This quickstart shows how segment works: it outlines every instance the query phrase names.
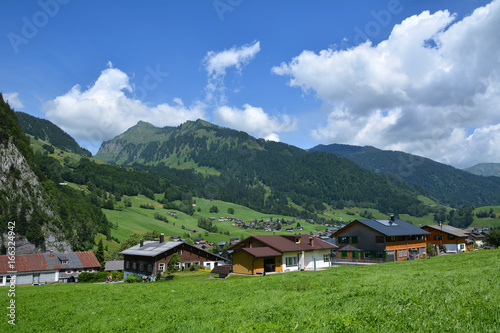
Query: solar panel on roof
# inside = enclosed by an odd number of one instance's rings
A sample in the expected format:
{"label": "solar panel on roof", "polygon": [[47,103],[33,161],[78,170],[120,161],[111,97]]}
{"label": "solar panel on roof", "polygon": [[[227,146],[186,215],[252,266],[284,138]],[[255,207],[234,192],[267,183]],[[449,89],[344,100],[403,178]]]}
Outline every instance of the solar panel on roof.
{"label": "solar panel on roof", "polygon": [[443,229],[451,231],[454,231],[455,229],[448,227],[442,227]]}
{"label": "solar panel on roof", "polygon": [[379,223],[383,225],[388,227],[391,226],[398,226],[395,222],[389,223],[391,221],[387,220],[375,220]]}

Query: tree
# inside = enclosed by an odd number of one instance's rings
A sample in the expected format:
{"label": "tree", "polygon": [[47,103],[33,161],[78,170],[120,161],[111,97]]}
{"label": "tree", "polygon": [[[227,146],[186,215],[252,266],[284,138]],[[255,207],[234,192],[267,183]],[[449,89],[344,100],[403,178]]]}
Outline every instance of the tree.
{"label": "tree", "polygon": [[228,214],[234,214],[234,208],[228,208],[227,210]]}
{"label": "tree", "polygon": [[177,267],[176,267],[179,262],[180,264],[180,258],[178,254],[176,253],[174,253],[169,260],[167,264],[167,270],[168,276],[172,276],[173,278],[173,274],[177,271],[178,271]]}
{"label": "tree", "polygon": [[218,207],[214,205],[210,208],[209,212],[212,213],[218,213],[219,211]]}
{"label": "tree", "polygon": [[103,241],[101,237],[99,244],[98,243],[98,248],[95,254],[95,255],[97,259],[101,265],[101,270],[104,270],[105,261],[104,258],[104,250]]}
{"label": "tree", "polygon": [[110,210],[114,210],[114,206],[113,201],[112,199],[108,199],[105,203],[103,207],[104,208]]}
{"label": "tree", "polygon": [[498,247],[500,246],[500,229],[496,228],[498,229],[491,229],[487,235],[486,233],[486,240],[491,246]]}

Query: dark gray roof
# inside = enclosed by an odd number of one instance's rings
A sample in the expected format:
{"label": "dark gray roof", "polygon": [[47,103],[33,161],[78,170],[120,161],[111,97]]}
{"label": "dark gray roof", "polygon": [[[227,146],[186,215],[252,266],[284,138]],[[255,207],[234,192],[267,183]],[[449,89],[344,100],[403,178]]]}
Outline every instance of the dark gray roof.
{"label": "dark gray roof", "polygon": [[[55,252],[52,257],[49,253],[44,253],[44,256],[49,268],[64,269],[80,269],[84,268],[84,267],[79,258],[75,252],[63,253],[59,253]],[[62,262],[69,262],[66,264],[62,264]]]}
{"label": "dark gray roof", "polygon": [[191,245],[182,241],[165,241],[161,243],[158,241],[144,241],[142,248],[139,244],[130,248],[120,252],[119,254],[126,255],[133,255],[149,257],[155,257],[169,250],[177,247],[184,244],[184,247],[190,247],[199,251],[202,251],[208,254],[208,255],[216,257],[217,260],[226,261],[226,259],[219,256],[210,252],[204,250],[193,245]]}
{"label": "dark gray roof", "polygon": [[398,219],[390,223],[390,220],[355,220],[387,236],[392,236],[415,235],[424,235],[429,234],[428,232],[407,222],[403,220]]}
{"label": "dark gray roof", "polygon": [[105,267],[104,271],[123,271],[124,269],[124,260],[115,260],[111,261],[106,261],[105,263]]}

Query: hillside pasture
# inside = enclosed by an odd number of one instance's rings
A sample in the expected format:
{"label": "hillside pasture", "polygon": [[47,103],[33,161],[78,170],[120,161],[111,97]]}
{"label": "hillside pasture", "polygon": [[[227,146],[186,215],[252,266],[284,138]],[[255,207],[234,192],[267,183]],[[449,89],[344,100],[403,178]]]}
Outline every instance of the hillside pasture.
{"label": "hillside pasture", "polygon": [[[335,267],[326,271],[310,271],[276,274],[256,277],[232,276],[225,280],[207,279],[209,273],[199,272],[178,273],[174,280],[155,283],[117,284],[77,284],[34,286],[16,286],[16,326],[9,326],[5,317],[0,323],[0,332],[100,332],[104,331],[141,332],[343,332],[497,332],[500,325],[500,288],[497,277],[500,267],[500,250],[481,250],[476,252],[442,256],[424,260],[390,263],[360,267]],[[0,288],[0,301],[5,307],[8,301],[7,288]]]}

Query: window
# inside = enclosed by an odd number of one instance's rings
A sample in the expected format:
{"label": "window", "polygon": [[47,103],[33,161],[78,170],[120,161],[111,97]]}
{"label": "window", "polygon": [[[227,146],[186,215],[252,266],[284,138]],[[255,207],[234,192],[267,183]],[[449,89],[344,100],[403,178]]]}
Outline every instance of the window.
{"label": "window", "polygon": [[128,261],[126,261],[125,266],[126,269],[129,269],[130,267],[130,262]]}
{"label": "window", "polygon": [[455,236],[453,235],[448,235],[448,240],[455,240]]}
{"label": "window", "polygon": [[301,242],[301,238],[300,237],[296,237],[295,239],[295,243],[298,244]]}
{"label": "window", "polygon": [[425,255],[426,253],[426,248],[425,247],[421,247],[420,249],[420,253],[421,255]]}
{"label": "window", "polygon": [[464,244],[460,244],[460,248],[462,251],[465,247]]}
{"label": "window", "polygon": [[370,251],[365,251],[364,254],[364,258],[366,258],[366,259],[370,258]]}
{"label": "window", "polygon": [[352,238],[352,242],[353,244],[357,244],[358,242],[358,237],[357,236],[353,236]]}
{"label": "window", "polygon": [[177,252],[180,257],[182,254],[182,250],[178,250]]}
{"label": "window", "polygon": [[343,258],[347,258],[347,251],[341,251],[341,257]]}
{"label": "window", "polygon": [[286,260],[286,265],[289,266],[297,266],[297,257],[288,257],[284,260]]}
{"label": "window", "polygon": [[378,259],[382,259],[385,258],[385,252],[383,251],[377,251],[376,256]]}
{"label": "window", "polygon": [[399,257],[405,257],[407,256],[406,251],[406,249],[402,250],[399,250]]}
{"label": "window", "polygon": [[440,235],[436,236],[434,236],[434,240],[442,240],[442,236]]}
{"label": "window", "polygon": [[323,261],[325,262],[329,262],[330,260],[329,259],[329,255],[327,254],[323,254]]}
{"label": "window", "polygon": [[179,262],[177,262],[175,266],[177,270],[180,270],[181,268],[181,263]]}
{"label": "window", "polygon": [[395,242],[396,241],[396,237],[395,236],[391,236],[390,240],[391,242]]}
{"label": "window", "polygon": [[211,263],[209,262],[205,262],[205,267],[209,269],[211,268]]}
{"label": "window", "polygon": [[142,263],[140,263],[139,268],[140,271],[144,271],[144,264]]}
{"label": "window", "polygon": [[339,244],[348,244],[349,242],[349,237],[345,236],[341,236],[343,237],[339,237]]}
{"label": "window", "polygon": [[159,263],[158,266],[158,270],[164,272],[165,272],[165,264],[163,263]]}
{"label": "window", "polygon": [[376,236],[376,243],[384,243],[384,236]]}
{"label": "window", "polygon": [[136,267],[136,262],[133,262],[133,270],[137,270],[136,269],[137,265]]}
{"label": "window", "polygon": [[147,269],[148,267],[147,271],[151,273],[152,271],[152,265],[150,264],[148,264],[148,265]]}
{"label": "window", "polygon": [[359,256],[358,251],[353,251],[353,258],[355,258],[355,259],[359,258]]}

